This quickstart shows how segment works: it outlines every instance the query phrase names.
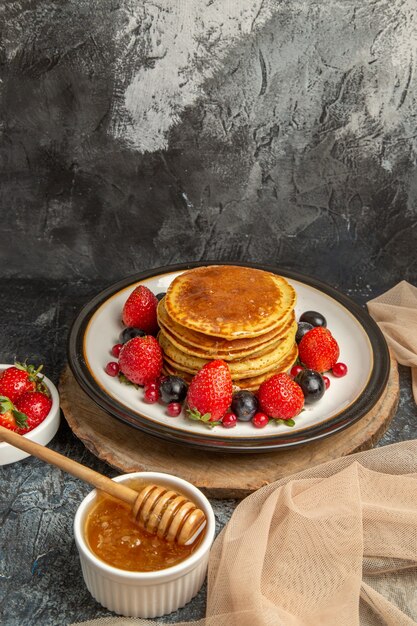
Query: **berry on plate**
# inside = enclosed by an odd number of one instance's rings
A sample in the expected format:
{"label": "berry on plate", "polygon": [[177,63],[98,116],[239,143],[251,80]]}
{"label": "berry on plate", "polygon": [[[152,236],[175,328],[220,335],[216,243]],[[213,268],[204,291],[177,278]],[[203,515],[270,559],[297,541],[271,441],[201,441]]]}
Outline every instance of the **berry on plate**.
{"label": "berry on plate", "polygon": [[269,419],[267,415],[266,414],[261,412],[257,412],[253,417],[252,420],[252,424],[257,428],[263,428],[269,423]]}
{"label": "berry on plate", "polygon": [[162,368],[162,351],[157,340],[153,336],[149,335],[144,337],[135,337],[124,344],[119,356],[119,364],[120,370],[129,381],[135,384],[142,385],[146,385],[154,381],[160,376]]}
{"label": "berry on plate", "polygon": [[114,377],[118,375],[119,371],[119,365],[117,362],[111,361],[112,362],[108,362],[105,368],[105,372],[110,376]]}
{"label": "berry on plate", "polygon": [[255,414],[258,408],[258,400],[255,395],[251,392],[247,390],[242,390],[234,393],[231,405],[231,410],[236,416],[239,421],[250,421]]}
{"label": "berry on plate", "polygon": [[145,388],[144,397],[144,401],[151,404],[157,402],[159,398],[159,393],[156,385],[150,385],[146,387]]}
{"label": "berry on plate", "polygon": [[111,352],[112,356],[113,356],[118,359],[120,354],[121,349],[123,346],[123,344],[122,343],[118,343],[112,346]]}
{"label": "berry on plate", "polygon": [[265,413],[270,417],[276,419],[289,420],[299,414],[304,404],[304,395],[299,385],[287,374],[280,373],[273,376],[261,384],[258,393],[258,397],[261,411]]}
{"label": "berry on plate", "polygon": [[123,309],[122,318],[123,322],[126,326],[138,328],[149,334],[154,334],[158,331],[157,314],[156,312],[158,301],[156,297],[146,286],[140,285],[131,293],[124,305]]}
{"label": "berry on plate", "polygon": [[176,417],[181,413],[182,409],[182,405],[178,402],[170,402],[167,406],[167,414],[172,417]]}
{"label": "berry on plate", "polygon": [[314,403],[322,398],[325,392],[325,382],[323,377],[319,372],[309,369],[305,369],[298,373],[298,374],[295,378],[295,382],[299,384],[303,392],[306,404]]}
{"label": "berry on plate", "polygon": [[35,366],[19,363],[15,363],[15,365],[6,369],[0,375],[0,395],[5,396],[13,402],[15,402],[20,395],[26,391],[33,391],[36,389],[46,392],[47,390],[39,374],[42,369],[42,365],[36,369]]}
{"label": "berry on plate", "polygon": [[337,362],[332,368],[332,373],[335,377],[339,378],[344,376],[346,375],[348,370],[347,365],[341,362]]}
{"label": "berry on plate", "polygon": [[303,336],[315,327],[311,324],[306,322],[299,322],[297,326],[297,330],[295,338],[296,343],[299,344]]}
{"label": "berry on plate", "polygon": [[159,391],[161,398],[162,402],[166,404],[175,403],[181,403],[185,398],[187,394],[187,384],[182,378],[177,376],[171,375],[164,377],[159,386]]}
{"label": "berry on plate", "polygon": [[323,327],[315,327],[306,334],[301,340],[299,346],[299,359],[306,367],[321,373],[331,370],[338,360],[339,354],[339,347],[336,341],[328,329]]}
{"label": "berry on plate", "polygon": [[295,365],[291,368],[290,373],[290,375],[294,378],[301,372],[303,371],[303,367],[300,365]]}
{"label": "berry on plate", "polygon": [[196,420],[200,420],[204,422],[219,422],[232,402],[232,381],[230,371],[227,363],[221,360],[213,360],[204,365],[202,369],[194,376],[190,384],[187,395],[188,408],[187,413],[190,418]]}
{"label": "berry on plate", "polygon": [[50,397],[38,391],[28,391],[21,395],[15,403],[16,409],[27,416],[27,432],[38,426],[47,416],[52,406],[52,401]]}
{"label": "berry on plate", "polygon": [[140,328],[130,327],[126,327],[120,334],[120,341],[122,345],[131,339],[138,336],[142,337],[146,335],[145,331]]}
{"label": "berry on plate", "polygon": [[221,421],[222,426],[227,429],[235,427],[237,423],[237,416],[232,412],[226,412]]}
{"label": "berry on plate", "polygon": [[17,409],[8,397],[0,395],[0,425],[9,430],[21,433],[28,431],[28,420],[26,415]]}
{"label": "berry on plate", "polygon": [[303,322],[310,324],[314,327],[326,327],[327,323],[326,319],[321,313],[314,311],[305,311],[300,317],[298,321]]}

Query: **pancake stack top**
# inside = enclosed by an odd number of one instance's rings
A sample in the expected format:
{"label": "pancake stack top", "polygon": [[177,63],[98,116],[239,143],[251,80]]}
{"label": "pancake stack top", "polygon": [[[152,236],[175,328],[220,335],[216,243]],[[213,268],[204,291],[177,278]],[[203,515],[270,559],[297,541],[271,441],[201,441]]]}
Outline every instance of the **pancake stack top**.
{"label": "pancake stack top", "polygon": [[297,326],[294,313],[296,298],[295,290],[283,277],[261,270],[237,266],[217,265],[196,268],[185,272],[173,280],[158,308],[158,320],[161,329],[158,338],[164,353],[164,373],[178,375],[189,381],[209,360],[222,359],[228,363],[234,385],[243,389],[256,390],[262,382],[274,374],[288,370],[297,359],[298,353],[295,337]]}

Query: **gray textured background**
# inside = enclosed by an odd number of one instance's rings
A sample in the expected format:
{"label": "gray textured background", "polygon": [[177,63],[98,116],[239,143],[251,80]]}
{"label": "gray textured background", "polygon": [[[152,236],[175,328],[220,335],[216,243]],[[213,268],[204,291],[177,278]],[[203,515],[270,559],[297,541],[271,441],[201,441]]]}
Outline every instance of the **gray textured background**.
{"label": "gray textured background", "polygon": [[2,180],[0,202],[3,217],[0,231],[10,244],[0,249],[3,275],[77,279],[115,278],[140,269],[180,260],[243,259],[272,262],[319,275],[324,279],[354,289],[416,276],[416,31],[417,6],[413,0],[273,1],[269,0],[209,1],[70,0],[65,3],[46,1],[7,2],[1,9],[2,36],[1,57]]}
{"label": "gray textured background", "polygon": [[[46,373],[56,382],[64,364],[67,330],[77,310],[104,286],[124,275],[173,262],[216,259],[267,262],[316,276],[343,290],[361,304],[404,278],[417,284],[416,71],[417,41],[417,5],[415,0],[238,0],[229,3],[224,0],[66,0],[10,0],[0,5],[0,248],[2,307],[0,318],[0,346],[3,362],[12,362],[15,356],[45,363]],[[108,614],[91,599],[83,584],[72,536],[72,516],[88,487],[32,458],[0,469],[0,622],[6,626],[57,625]],[[409,391],[409,372],[401,368],[402,393],[399,411],[382,444],[417,437],[416,409]],[[115,472],[88,453],[64,423],[51,447],[112,476]],[[165,621],[203,616],[204,589],[193,603]],[[219,526],[227,521],[235,502],[214,502]]]}

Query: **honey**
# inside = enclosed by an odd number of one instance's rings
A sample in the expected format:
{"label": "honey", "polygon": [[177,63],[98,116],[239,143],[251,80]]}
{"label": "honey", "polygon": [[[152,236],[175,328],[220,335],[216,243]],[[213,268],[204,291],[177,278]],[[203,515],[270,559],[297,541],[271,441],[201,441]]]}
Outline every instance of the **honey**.
{"label": "honey", "polygon": [[[88,514],[85,526],[85,537],[91,551],[99,558],[109,565],[126,571],[147,572],[156,571],[174,566],[189,557],[201,543],[204,533],[202,532],[191,545],[179,545],[175,542],[169,542],[143,530],[133,517],[131,506],[104,493],[99,493],[96,500]],[[137,489],[138,485],[131,481],[125,483]]]}

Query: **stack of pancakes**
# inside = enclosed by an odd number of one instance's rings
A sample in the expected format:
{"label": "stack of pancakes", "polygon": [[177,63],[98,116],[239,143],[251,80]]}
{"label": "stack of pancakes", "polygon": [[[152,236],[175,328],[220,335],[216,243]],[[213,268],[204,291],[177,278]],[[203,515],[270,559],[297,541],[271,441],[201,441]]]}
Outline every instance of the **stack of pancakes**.
{"label": "stack of pancakes", "polygon": [[174,279],[158,306],[158,320],[160,327],[158,339],[164,354],[164,373],[181,376],[188,381],[210,360],[221,359],[228,363],[234,385],[242,389],[257,390],[260,384],[275,373],[287,371],[297,359],[298,353],[295,337],[297,327],[294,311],[296,296],[294,289],[283,277],[261,270],[237,266],[217,265],[196,268],[185,272]]}

